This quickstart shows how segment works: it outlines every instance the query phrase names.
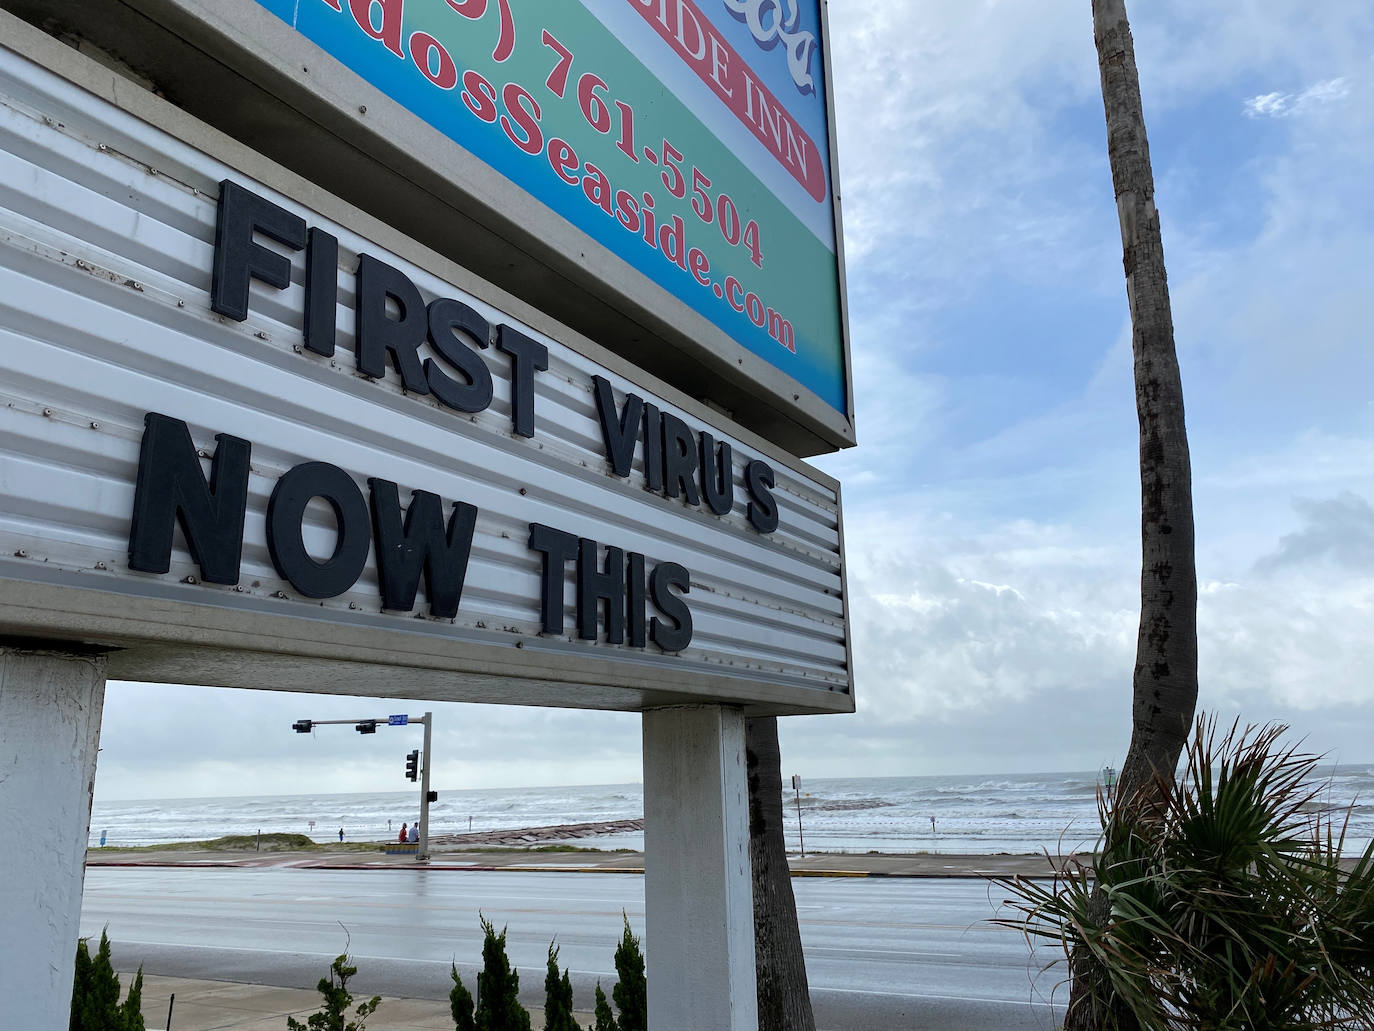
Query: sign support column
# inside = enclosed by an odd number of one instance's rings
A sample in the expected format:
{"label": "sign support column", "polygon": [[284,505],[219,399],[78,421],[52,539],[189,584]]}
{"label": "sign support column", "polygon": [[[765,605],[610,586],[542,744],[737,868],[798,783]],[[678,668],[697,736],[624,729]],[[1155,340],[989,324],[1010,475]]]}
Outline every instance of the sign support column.
{"label": "sign support column", "polygon": [[708,705],[647,710],[643,715],[646,934],[649,1026],[686,1031],[757,1031],[757,1021],[752,888],[750,867],[744,717],[738,708]]}
{"label": "sign support column", "polygon": [[92,649],[67,651],[0,643],[0,871],[0,913],[4,914],[5,931],[0,937],[0,970],[5,988],[6,1025],[36,1031],[65,1031],[68,1027],[94,780],[105,684],[106,657]]}

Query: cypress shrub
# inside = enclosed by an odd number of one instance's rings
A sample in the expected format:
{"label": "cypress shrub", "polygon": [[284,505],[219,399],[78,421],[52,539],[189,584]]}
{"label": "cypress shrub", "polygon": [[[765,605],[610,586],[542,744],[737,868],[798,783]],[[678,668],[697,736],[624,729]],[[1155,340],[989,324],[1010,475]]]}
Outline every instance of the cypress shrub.
{"label": "cypress shrub", "polygon": [[140,965],[127,997],[121,1007],[121,1028],[125,1031],[146,1031],[146,1027],[141,1010],[141,994],[143,985],[142,966]]}
{"label": "cypress shrub", "polygon": [[644,960],[640,947],[640,940],[632,933],[627,917],[623,912],[624,928],[622,938],[615,952],[614,961],[619,979],[613,989],[612,996],[618,1012],[618,1031],[647,1031],[647,991]]}
{"label": "cypress shrub", "polygon": [[545,987],[546,994],[544,1031],[583,1031],[578,1026],[573,1015],[573,993],[569,975],[566,970],[560,972],[558,962],[559,948],[551,942],[548,953]]}
{"label": "cypress shrub", "polygon": [[506,928],[497,936],[492,924],[483,916],[479,916],[484,933],[483,952],[483,970],[477,975],[478,995],[475,1017],[476,1031],[531,1031],[531,1020],[529,1014],[518,1001],[519,979],[518,973],[510,964],[505,950]]}
{"label": "cypress shrub", "polygon": [[456,1031],[475,1031],[474,1012],[474,1001],[471,994],[463,983],[456,969],[456,964],[451,964],[451,978],[454,983],[449,995],[451,1012],[455,1025]]}
{"label": "cypress shrub", "polygon": [[128,997],[122,1006],[119,1001],[121,983],[111,964],[111,949],[106,930],[102,930],[100,942],[95,958],[91,957],[86,939],[79,939],[77,946],[69,1027],[71,1031],[144,1031],[145,1026],[141,1011],[142,967],[138,972]]}
{"label": "cypress shrub", "polygon": [[619,1031],[609,1003],[599,981],[595,990],[595,1023],[591,1031]]}

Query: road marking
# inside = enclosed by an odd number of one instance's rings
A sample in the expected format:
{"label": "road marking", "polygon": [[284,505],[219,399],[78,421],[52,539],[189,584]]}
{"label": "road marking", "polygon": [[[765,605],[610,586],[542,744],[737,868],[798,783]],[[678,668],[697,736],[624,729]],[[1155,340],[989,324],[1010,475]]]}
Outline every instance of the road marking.
{"label": "road marking", "polygon": [[857,995],[901,999],[915,998],[941,1001],[986,1003],[1000,1005],[1027,1005],[1051,1009],[1052,1004],[1033,1000],[992,998],[971,996],[947,995],[931,993],[907,992],[902,993],[855,989],[812,988],[811,993],[816,994],[843,995]]}

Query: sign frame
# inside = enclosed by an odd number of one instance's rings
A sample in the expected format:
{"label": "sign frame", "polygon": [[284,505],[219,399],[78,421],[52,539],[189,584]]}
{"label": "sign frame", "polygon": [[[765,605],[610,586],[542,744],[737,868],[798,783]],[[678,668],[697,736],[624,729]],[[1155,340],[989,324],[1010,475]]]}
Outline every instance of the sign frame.
{"label": "sign frame", "polygon": [[[387,693],[420,699],[466,700],[638,710],[666,705],[732,702],[755,714],[853,711],[847,591],[842,588],[846,684],[800,697],[796,689],[763,680],[751,683],[698,670],[682,670],[665,679],[595,655],[543,650],[535,640],[512,639],[509,650],[494,661],[490,644],[413,632],[392,616],[357,614],[343,627],[297,612],[286,614],[266,599],[225,607],[186,601],[184,584],[151,582],[138,596],[114,595],[96,577],[63,575],[16,554],[0,557],[1,628],[7,635],[98,643],[115,648],[110,657],[110,676],[126,679],[363,694]],[[456,265],[201,124],[147,92],[131,90],[61,44],[0,14],[0,25],[15,29],[6,47],[138,119],[333,220],[349,225],[388,250],[473,294],[711,426],[722,427],[769,460],[834,489],[838,509],[839,489],[835,481],[623,361],[520,301],[484,283]],[[393,669],[398,680],[381,692],[378,672]],[[168,621],[178,608],[191,614],[177,626]],[[843,555],[843,522],[838,527],[839,556]],[[277,654],[264,653],[264,641],[272,642]]]}

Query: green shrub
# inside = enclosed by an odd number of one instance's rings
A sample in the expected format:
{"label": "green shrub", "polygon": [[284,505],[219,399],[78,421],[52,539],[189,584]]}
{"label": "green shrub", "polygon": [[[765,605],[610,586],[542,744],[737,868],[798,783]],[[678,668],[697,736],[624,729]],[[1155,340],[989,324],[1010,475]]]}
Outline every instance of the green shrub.
{"label": "green shrub", "polygon": [[595,991],[595,1023],[591,1031],[619,1031],[610,1004],[598,980]]}
{"label": "green shrub", "polygon": [[613,990],[612,994],[618,1014],[617,1025],[618,1031],[647,1031],[647,992],[644,960],[640,947],[640,941],[632,932],[626,915],[622,913],[624,926],[622,938],[615,952],[614,961],[619,979]]}
{"label": "green shrub", "polygon": [[505,951],[506,929],[497,935],[492,924],[484,916],[479,916],[484,933],[483,952],[483,970],[477,975],[478,996],[475,1018],[476,1031],[531,1031],[531,1022],[529,1014],[518,1001],[519,981],[518,973],[510,964]]}
{"label": "green shrub", "polygon": [[307,1023],[303,1024],[291,1017],[287,1018],[288,1031],[365,1031],[365,1020],[380,1006],[381,996],[374,996],[356,1007],[354,1020],[348,1020],[348,1009],[354,998],[347,988],[347,981],[357,973],[357,968],[348,964],[347,953],[338,956],[331,964],[329,976],[320,980],[317,987],[323,998],[323,1007],[321,1011],[308,1017]]}
{"label": "green shrub", "polygon": [[559,948],[551,942],[548,952],[545,986],[545,1016],[544,1031],[581,1031],[573,1016],[573,992],[568,971],[560,971],[558,960]]}
{"label": "green shrub", "polygon": [[475,1031],[474,1012],[474,1001],[471,994],[463,983],[456,969],[456,964],[451,964],[451,978],[454,984],[449,995],[451,1012],[455,1025],[456,1031]]}
{"label": "green shrub", "polygon": [[112,969],[110,945],[106,930],[102,930],[100,943],[94,960],[90,955],[86,939],[80,939],[77,943],[69,1031],[146,1031],[141,1009],[142,967],[138,971],[128,996],[123,1004],[119,1003],[120,990],[119,977]]}
{"label": "green shrub", "polygon": [[1024,915],[998,922],[1096,957],[1104,976],[1084,987],[1096,1012],[1110,1014],[1108,1021],[1149,1031],[1302,1031],[1333,1028],[1374,1028],[1374,844],[1347,870],[1340,862],[1344,836],[1321,811],[1322,786],[1311,781],[1319,758],[1278,746],[1284,726],[1240,729],[1238,723],[1218,739],[1215,723],[1202,717],[1189,747],[1182,776],[1158,786],[1163,805],[1147,804],[1148,795],[1117,799],[1100,796],[1103,852],[1090,866],[1070,861],[1051,885],[1021,878],[999,882],[1016,896],[1010,904]]}

